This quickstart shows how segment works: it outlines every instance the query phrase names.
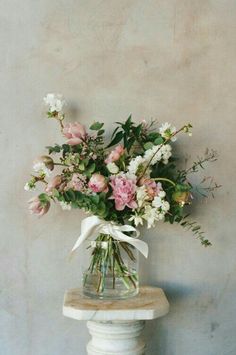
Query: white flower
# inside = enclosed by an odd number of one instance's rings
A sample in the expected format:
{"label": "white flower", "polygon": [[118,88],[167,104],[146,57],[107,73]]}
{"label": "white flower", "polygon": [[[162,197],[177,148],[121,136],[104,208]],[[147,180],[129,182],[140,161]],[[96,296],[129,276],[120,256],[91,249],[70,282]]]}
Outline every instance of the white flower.
{"label": "white flower", "polygon": [[145,185],[144,185],[140,187],[137,187],[136,196],[137,201],[138,205],[138,207],[142,207],[143,203],[147,200],[149,199],[149,197],[147,193]]}
{"label": "white flower", "polygon": [[168,163],[168,159],[170,158],[172,154],[171,152],[172,148],[169,144],[166,144],[160,147],[160,145],[153,146],[151,149],[146,150],[144,156],[144,160],[148,163],[150,160],[150,165],[155,165],[157,162],[162,160],[166,165]]}
{"label": "white flower", "polygon": [[49,93],[44,99],[45,104],[47,105],[50,112],[58,112],[58,113],[62,111],[64,106],[65,106],[65,101],[62,96],[62,95],[59,94]]}
{"label": "white flower", "polygon": [[128,174],[131,175],[135,175],[137,172],[141,164],[142,164],[146,161],[145,160],[142,156],[137,156],[131,160],[128,167]]}
{"label": "white flower", "polygon": [[143,225],[143,219],[140,215],[136,214],[132,216],[129,220],[130,221],[134,221],[135,226],[136,226],[140,225],[138,224]]}
{"label": "white flower", "polygon": [[168,144],[166,144],[162,146],[161,151],[162,157],[164,164],[167,164],[168,163],[168,159],[171,157],[172,153],[172,147]]}
{"label": "white flower", "polygon": [[166,212],[170,209],[170,205],[168,201],[164,200],[166,201],[163,201],[162,206],[162,211]]}
{"label": "white flower", "polygon": [[119,171],[119,169],[117,165],[113,162],[112,162],[108,164],[107,163],[107,168],[109,171],[109,172],[113,174],[117,174]]}
{"label": "white flower", "polygon": [[163,199],[159,196],[156,196],[152,202],[152,206],[158,209],[159,212],[164,212],[164,215],[170,208],[169,202]]}
{"label": "white flower", "polygon": [[71,210],[71,204],[63,201],[60,201],[60,205],[63,211],[64,210]]}
{"label": "white flower", "polygon": [[28,181],[24,186],[24,190],[27,191],[31,191],[35,189],[35,186],[32,186]]}
{"label": "white flower", "polygon": [[162,203],[162,199],[158,196],[155,196],[152,202],[152,206],[156,208],[160,208],[161,207],[163,202]]}
{"label": "white flower", "polygon": [[159,191],[158,196],[162,198],[164,198],[166,196],[166,192],[164,190],[160,190],[162,191]]}
{"label": "white flower", "polygon": [[49,177],[51,173],[50,168],[49,170],[43,162],[37,162],[33,165],[33,169],[34,171],[44,175],[48,177]]}
{"label": "white flower", "polygon": [[24,185],[24,190],[26,191],[30,191],[31,190],[28,182]]}
{"label": "white flower", "polygon": [[163,213],[159,212],[158,215],[158,217],[159,221],[164,219],[165,215],[165,213]]}
{"label": "white flower", "polygon": [[161,150],[159,145],[155,146],[152,147],[152,148],[145,151],[144,158],[148,164],[150,160],[150,165],[154,165],[159,161],[161,160],[162,156]]}
{"label": "white flower", "polygon": [[149,205],[145,206],[145,211],[143,217],[147,222],[147,227],[148,229],[154,226],[155,224],[155,222],[157,218],[156,208],[154,208]]}
{"label": "white flower", "polygon": [[[159,131],[162,137],[166,139],[169,139],[172,135],[176,133],[176,128],[167,122],[165,123],[163,123],[161,127],[160,126]],[[170,139],[170,140],[174,142],[175,140],[176,142],[176,138],[175,136]]]}

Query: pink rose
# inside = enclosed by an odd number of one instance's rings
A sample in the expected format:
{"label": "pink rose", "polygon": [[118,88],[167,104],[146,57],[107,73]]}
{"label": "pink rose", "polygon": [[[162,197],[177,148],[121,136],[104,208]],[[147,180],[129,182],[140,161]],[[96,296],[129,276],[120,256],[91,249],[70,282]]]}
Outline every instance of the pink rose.
{"label": "pink rose", "polygon": [[84,138],[85,140],[86,134],[85,127],[79,123],[77,122],[73,123],[67,123],[63,129],[63,133],[67,139],[68,139],[67,144],[72,145],[76,145],[81,143]]}
{"label": "pink rose", "polygon": [[147,192],[147,193],[150,198],[150,199],[154,199],[155,195],[156,197],[160,191],[161,187],[162,188],[160,183],[156,183],[154,180],[147,178],[141,178],[141,180],[139,182],[139,186],[141,186],[145,185]]}
{"label": "pink rose", "polygon": [[35,214],[39,216],[42,216],[48,212],[50,206],[50,202],[42,203],[39,198],[40,197],[36,196],[34,197],[28,201],[29,205],[29,210],[31,214]]}
{"label": "pink rose", "polygon": [[52,192],[53,189],[55,188],[55,189],[59,187],[61,185],[62,181],[62,177],[59,175],[55,175],[57,176],[53,177],[51,181],[50,180],[45,190],[48,193]]}
{"label": "pink rose", "polygon": [[111,199],[115,199],[115,206],[116,210],[123,210],[126,206],[133,209],[137,207],[137,204],[135,200],[136,186],[136,181],[132,179],[127,179],[126,177],[122,176],[115,176],[111,177],[111,182],[110,184],[112,188],[113,192]]}
{"label": "pink rose", "polygon": [[94,173],[96,174],[93,174],[89,181],[88,186],[92,191],[97,193],[98,192],[103,192],[101,191],[107,192],[108,190],[108,188],[106,180],[104,176],[98,173]]}
{"label": "pink rose", "polygon": [[108,164],[116,161],[120,159],[120,158],[124,153],[124,147],[122,145],[118,145],[114,150],[110,152],[109,156],[106,158],[105,163]]}

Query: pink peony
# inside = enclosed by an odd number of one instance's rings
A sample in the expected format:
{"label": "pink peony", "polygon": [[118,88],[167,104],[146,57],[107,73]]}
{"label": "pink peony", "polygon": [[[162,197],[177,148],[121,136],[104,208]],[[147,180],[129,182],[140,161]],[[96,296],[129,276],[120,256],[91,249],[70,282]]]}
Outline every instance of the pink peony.
{"label": "pink peony", "polygon": [[135,200],[136,187],[136,183],[135,180],[131,179],[127,179],[126,177],[119,175],[121,176],[115,176],[111,177],[111,182],[110,184],[113,190],[113,195],[112,193],[111,199],[115,199],[115,207],[117,211],[123,210],[126,206],[133,209],[137,207],[137,204]]}
{"label": "pink peony", "polygon": [[86,136],[86,132],[84,126],[77,122],[73,123],[67,123],[63,129],[63,133],[67,139],[68,139],[67,144],[72,145],[76,145],[81,143],[82,141]]}
{"label": "pink peony", "polygon": [[55,188],[55,189],[59,187],[61,185],[62,181],[62,177],[59,175],[57,175],[53,177],[51,181],[50,180],[45,190],[48,193],[52,192],[53,189]]}
{"label": "pink peony", "polygon": [[39,198],[40,197],[36,196],[34,197],[28,201],[29,205],[29,209],[31,214],[35,214],[39,216],[42,216],[48,212],[50,206],[50,202],[42,203]]}
{"label": "pink peony", "polygon": [[118,145],[114,150],[110,152],[109,156],[106,158],[105,163],[108,164],[116,161],[120,159],[120,158],[124,153],[124,147],[122,145]]}
{"label": "pink peony", "polygon": [[92,175],[88,184],[89,188],[94,192],[103,192],[101,191],[107,192],[108,190],[108,188],[106,180],[104,176],[98,173],[96,173]]}

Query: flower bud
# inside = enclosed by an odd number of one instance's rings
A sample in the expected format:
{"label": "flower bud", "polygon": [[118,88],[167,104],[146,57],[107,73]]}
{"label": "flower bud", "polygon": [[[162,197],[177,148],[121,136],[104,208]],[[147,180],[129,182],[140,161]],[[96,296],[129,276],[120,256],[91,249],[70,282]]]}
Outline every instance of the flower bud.
{"label": "flower bud", "polygon": [[39,196],[35,196],[37,197],[34,197],[28,201],[29,205],[29,210],[31,214],[34,214],[39,216],[40,217],[47,213],[50,207],[50,203],[49,201],[45,201],[44,203],[40,200]]}
{"label": "flower bud", "polygon": [[187,203],[189,203],[189,200],[191,195],[189,191],[176,191],[178,192],[174,192],[172,196],[173,200],[179,204],[183,206]]}

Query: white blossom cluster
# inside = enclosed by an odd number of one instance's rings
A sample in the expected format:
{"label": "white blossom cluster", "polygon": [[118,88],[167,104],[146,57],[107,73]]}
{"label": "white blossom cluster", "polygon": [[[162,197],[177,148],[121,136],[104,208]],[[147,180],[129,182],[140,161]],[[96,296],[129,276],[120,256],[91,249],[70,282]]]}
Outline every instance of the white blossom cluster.
{"label": "white blossom cluster", "polygon": [[57,112],[57,113],[62,112],[65,105],[65,100],[64,100],[62,95],[60,94],[49,93],[44,99],[45,104],[48,106],[48,109],[50,113]]}
{"label": "white blossom cluster", "polygon": [[139,155],[140,156],[137,156],[131,160],[128,166],[128,174],[131,178],[138,174],[137,173],[140,168],[140,167],[145,166],[150,163],[151,166],[156,164],[157,162],[161,161],[165,164],[167,164],[170,157],[171,157],[172,153],[172,147],[168,144],[162,145],[164,146],[157,145],[145,151],[145,153],[143,157]]}
{"label": "white blossom cluster", "polygon": [[157,221],[163,220],[170,207],[169,202],[165,200],[166,192],[161,188],[158,194],[151,202],[149,197],[145,186],[144,185],[137,188],[136,196],[138,205],[138,209],[136,210],[134,215],[129,219],[134,221],[135,226],[142,225],[144,220],[147,222],[147,228],[155,227],[154,226]]}
{"label": "white blossom cluster", "polygon": [[47,177],[49,177],[51,173],[51,170],[47,168],[45,164],[42,162],[35,162],[35,164],[33,166],[33,170],[41,175],[43,175]]}
{"label": "white blossom cluster", "polygon": [[140,156],[137,156],[130,161],[128,168],[128,174],[131,176],[135,176],[138,170],[141,165],[147,162],[147,160],[143,157],[139,155]]}
{"label": "white blossom cluster", "polygon": [[169,144],[166,144],[160,147],[160,145],[156,145],[149,149],[145,151],[144,158],[145,161],[148,162],[150,161],[150,165],[154,165],[159,161],[163,161],[164,164],[167,164],[169,159],[170,158],[172,154],[171,152],[172,148]]}
{"label": "white blossom cluster", "polygon": [[176,142],[176,136],[173,135],[175,134],[177,130],[176,131],[176,127],[172,126],[170,123],[166,122],[167,123],[163,123],[159,129],[159,131],[162,137],[166,139],[169,139],[174,142],[175,140]]}

